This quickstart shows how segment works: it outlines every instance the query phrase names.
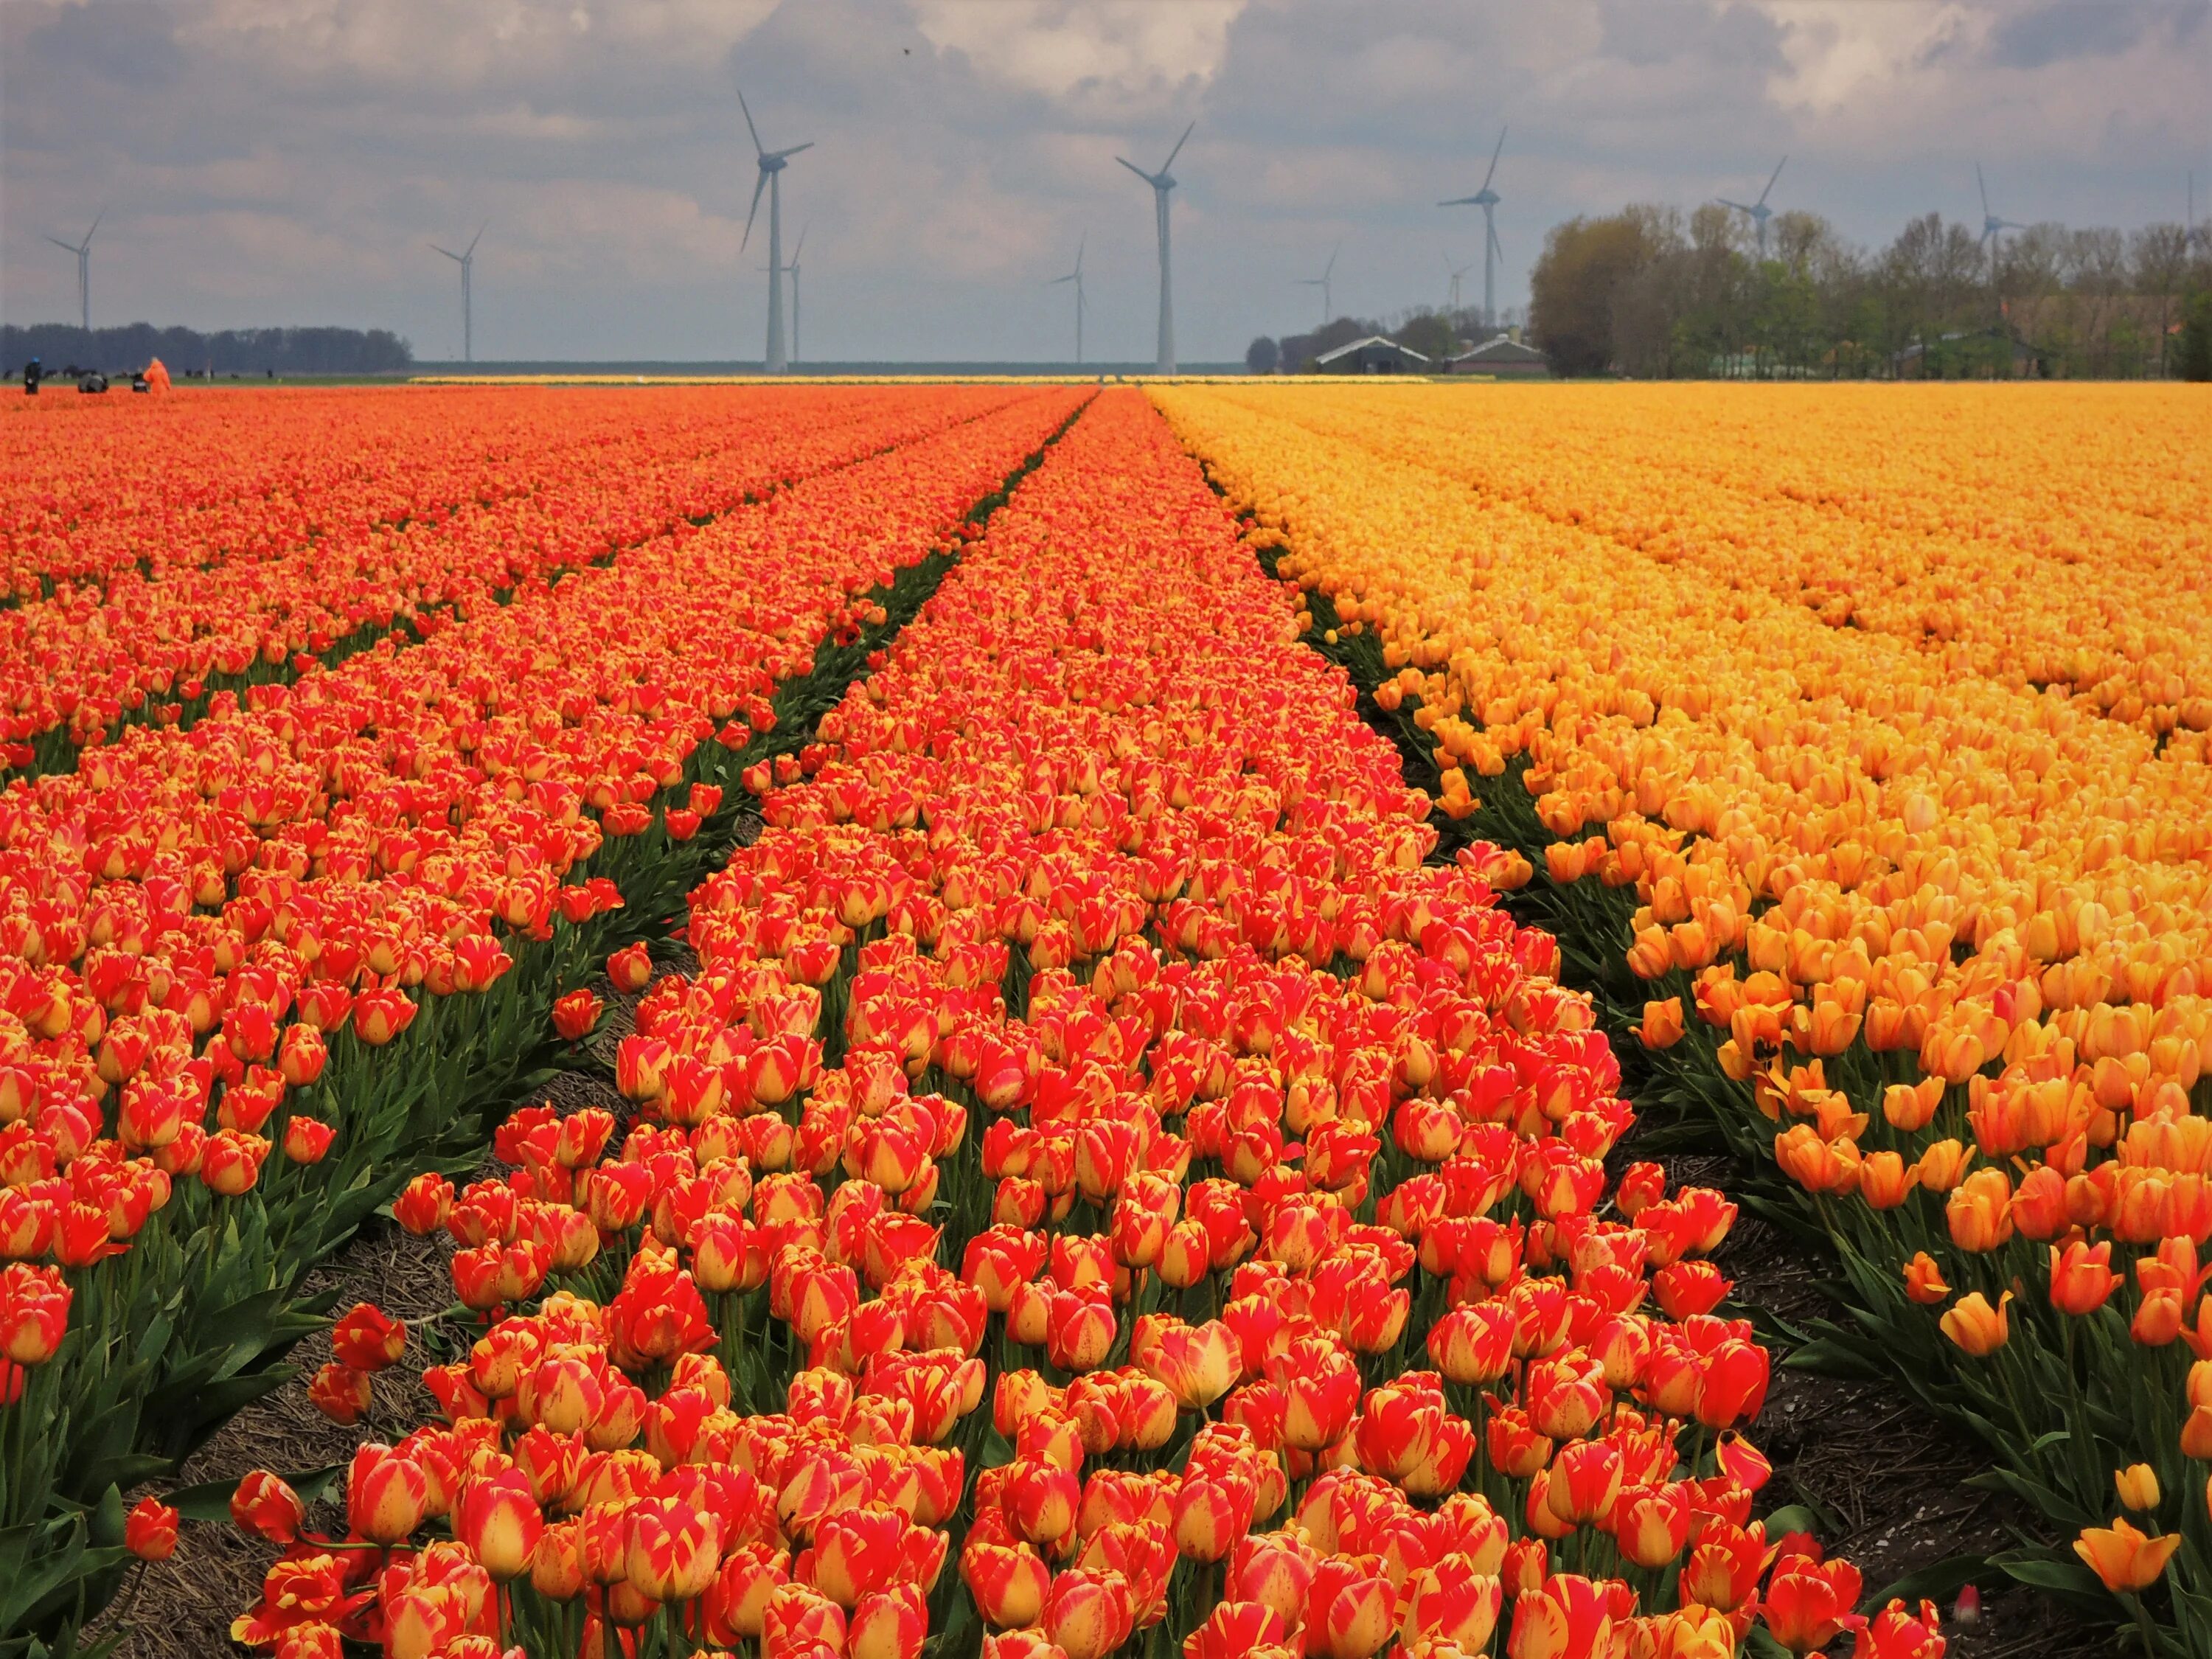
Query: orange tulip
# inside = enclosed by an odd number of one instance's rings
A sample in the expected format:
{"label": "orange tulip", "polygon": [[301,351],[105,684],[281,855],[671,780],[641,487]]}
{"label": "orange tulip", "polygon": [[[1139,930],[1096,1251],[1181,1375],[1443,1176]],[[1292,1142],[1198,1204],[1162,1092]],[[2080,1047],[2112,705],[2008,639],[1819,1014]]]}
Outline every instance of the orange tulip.
{"label": "orange tulip", "polygon": [[2013,1293],[2007,1291],[1993,1309],[1981,1291],[1972,1292],[1960,1299],[1939,1321],[1944,1334],[1966,1352],[1983,1358],[2005,1345],[2010,1334],[2006,1310]]}
{"label": "orange tulip", "polygon": [[2123,1517],[2115,1519],[2110,1528],[2085,1528],[2073,1545],[2075,1553],[2098,1577],[2109,1591],[2133,1593],[2142,1591],[2157,1580],[2182,1540],[2179,1533],[2149,1537]]}

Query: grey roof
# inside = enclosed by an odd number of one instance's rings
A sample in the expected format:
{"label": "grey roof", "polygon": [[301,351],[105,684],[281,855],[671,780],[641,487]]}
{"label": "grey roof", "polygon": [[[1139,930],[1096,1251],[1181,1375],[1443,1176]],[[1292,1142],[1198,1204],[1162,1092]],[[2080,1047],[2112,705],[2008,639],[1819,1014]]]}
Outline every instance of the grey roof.
{"label": "grey roof", "polygon": [[1370,336],[1356,340],[1322,355],[1314,360],[1316,363],[1326,364],[1365,348],[1380,346],[1399,353],[1410,359],[1425,363],[1431,361],[1428,356],[1383,336]]}
{"label": "grey roof", "polygon": [[1452,359],[1453,363],[1532,363],[1547,362],[1543,353],[1524,343],[1500,335]]}

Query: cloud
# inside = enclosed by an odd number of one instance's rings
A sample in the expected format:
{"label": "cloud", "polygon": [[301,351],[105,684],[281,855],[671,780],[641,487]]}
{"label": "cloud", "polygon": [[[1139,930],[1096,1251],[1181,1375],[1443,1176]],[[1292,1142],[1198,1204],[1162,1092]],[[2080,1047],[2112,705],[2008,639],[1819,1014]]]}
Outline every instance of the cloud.
{"label": "cloud", "polygon": [[1474,216],[1432,205],[1475,188],[1504,123],[1501,301],[1517,303],[1546,227],[1572,214],[1756,191],[1787,152],[1776,205],[1824,210],[1851,237],[1884,241],[1911,213],[1975,214],[1972,163],[1982,158],[2011,216],[2130,224],[2179,215],[2183,169],[2212,176],[2205,99],[2212,49],[2203,3],[2099,6],[2007,0],[1559,0],[1541,8],[1430,0],[7,0],[0,5],[1,308],[15,321],[73,310],[74,265],[37,239],[113,204],[94,259],[94,317],[216,325],[331,320],[397,328],[432,356],[459,350],[459,307],[449,267],[424,246],[490,222],[475,272],[478,346],[498,356],[721,357],[757,351],[764,321],[763,236],[740,250],[756,172],[734,93],[742,84],[769,144],[816,141],[783,177],[786,236],[807,228],[805,345],[817,357],[967,358],[1064,354],[1069,295],[1045,287],[1086,236],[1087,343],[1095,353],[1147,356],[1156,280],[1150,196],[1113,158],[1152,165],[1194,118],[1175,202],[1178,333],[1192,359],[1234,359],[1250,336],[1310,325],[1310,276],[1339,240],[1338,306],[1372,315],[1443,298],[1445,268],[1480,255]]}
{"label": "cloud", "polygon": [[2058,3],[2037,6],[2003,18],[1990,33],[1990,61],[2003,67],[2033,70],[2086,58],[2109,57],[2122,53],[2153,34],[2172,34],[2184,39],[2203,28],[2209,8],[2203,3],[2160,3],[2160,0],[2132,0],[2128,3],[2112,3],[2111,0],[2058,0]]}

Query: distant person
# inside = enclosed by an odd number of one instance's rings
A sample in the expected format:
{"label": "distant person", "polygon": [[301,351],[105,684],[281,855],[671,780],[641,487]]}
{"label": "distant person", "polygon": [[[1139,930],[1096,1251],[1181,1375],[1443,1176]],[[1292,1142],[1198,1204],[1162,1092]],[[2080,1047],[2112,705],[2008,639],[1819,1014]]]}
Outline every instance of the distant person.
{"label": "distant person", "polygon": [[27,395],[38,396],[43,373],[40,360],[33,356],[26,364],[23,370],[23,385]]}
{"label": "distant person", "polygon": [[166,394],[171,388],[171,377],[164,363],[156,356],[150,361],[144,372],[144,378],[149,390],[155,395]]}

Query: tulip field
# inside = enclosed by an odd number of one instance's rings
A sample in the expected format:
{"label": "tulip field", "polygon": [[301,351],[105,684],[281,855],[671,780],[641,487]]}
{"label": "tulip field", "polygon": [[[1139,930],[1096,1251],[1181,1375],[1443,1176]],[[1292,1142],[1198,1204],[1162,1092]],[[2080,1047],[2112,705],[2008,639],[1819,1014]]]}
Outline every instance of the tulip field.
{"label": "tulip field", "polygon": [[[1772,1481],[1761,1415],[1778,1357],[1713,1256],[1753,1202],[1825,1253],[1837,1304],[1790,1358],[1877,1376],[1976,1439],[2041,1534],[1974,1568],[2069,1601],[2163,1659],[2212,1658],[2212,420],[2179,388],[799,386],[283,391],[9,403],[0,414],[0,1656],[93,1656],[164,1616],[144,1577],[222,1514],[259,1550],[229,1636],[276,1659],[969,1659],[1941,1658],[1949,1640],[1930,1583],[1872,1583]],[[185,1461],[279,1390],[300,1390],[358,1449],[327,1478],[278,1467],[189,1486]],[[451,1309],[414,1327],[344,1289],[349,1242],[395,1229],[448,1265]],[[1638,1142],[1659,1133],[1727,1150],[1740,1184],[1682,1184]],[[420,1419],[370,1435],[372,1379],[419,1374]]]}

